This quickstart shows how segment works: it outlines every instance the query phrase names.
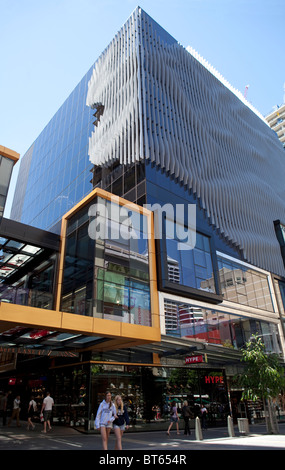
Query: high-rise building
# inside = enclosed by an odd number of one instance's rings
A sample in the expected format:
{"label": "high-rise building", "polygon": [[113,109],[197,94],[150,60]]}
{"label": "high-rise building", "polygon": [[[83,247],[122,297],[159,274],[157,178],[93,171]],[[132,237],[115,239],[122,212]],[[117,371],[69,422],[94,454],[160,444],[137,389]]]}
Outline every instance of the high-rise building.
{"label": "high-rise building", "polygon": [[11,177],[14,165],[18,160],[20,155],[16,152],[1,145],[0,146],[0,221],[3,215]]}
{"label": "high-rise building", "polygon": [[[255,333],[262,337],[267,351],[277,353],[283,362],[285,351],[283,323],[285,316],[285,254],[284,151],[276,135],[262,116],[191,50],[187,50],[138,7],[22,158],[11,215],[13,221],[4,220],[0,227],[3,255],[2,272],[13,269],[8,276],[0,276],[0,346],[7,354],[17,350],[21,380],[44,389],[47,382],[61,404],[62,396],[69,396],[68,409],[58,410],[57,418],[80,423],[90,417],[106,387],[123,394],[132,410],[132,422],[148,426],[153,404],[163,409],[173,398],[181,402],[188,396],[193,408],[206,396],[213,423],[221,423],[226,415],[218,410],[230,408],[229,397],[231,379],[240,369],[240,350]],[[25,354],[43,356],[27,379]],[[205,378],[210,374],[224,376],[223,387],[211,385]],[[26,228],[20,240],[16,230],[22,223]],[[30,238],[33,254],[28,256]],[[11,264],[17,254],[19,265]],[[237,390],[231,392],[239,400]]]}
{"label": "high-rise building", "polygon": [[285,105],[284,102],[281,106],[276,106],[266,117],[266,119],[269,125],[276,133],[279,139],[283,146],[284,149],[285,147]]}

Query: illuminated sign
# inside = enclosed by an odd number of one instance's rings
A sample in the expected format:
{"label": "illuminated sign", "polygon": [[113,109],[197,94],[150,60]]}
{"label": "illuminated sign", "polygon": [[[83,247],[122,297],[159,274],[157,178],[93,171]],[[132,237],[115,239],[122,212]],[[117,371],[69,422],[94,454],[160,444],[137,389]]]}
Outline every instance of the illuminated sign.
{"label": "illuminated sign", "polygon": [[190,364],[199,363],[203,362],[203,356],[201,355],[194,355],[192,356],[186,357],[185,360],[185,364]]}
{"label": "illuminated sign", "polygon": [[205,376],[205,383],[214,384],[224,384],[223,376]]}

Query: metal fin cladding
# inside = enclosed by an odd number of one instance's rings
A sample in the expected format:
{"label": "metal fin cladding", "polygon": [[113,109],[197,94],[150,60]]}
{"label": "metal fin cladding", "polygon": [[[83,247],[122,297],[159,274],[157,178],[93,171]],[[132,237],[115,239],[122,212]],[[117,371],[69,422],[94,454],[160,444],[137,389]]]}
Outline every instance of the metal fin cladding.
{"label": "metal fin cladding", "polygon": [[273,222],[276,218],[285,221],[285,158],[284,151],[276,135],[262,119],[219,80],[198,60],[176,41],[142,10],[138,7],[97,61],[88,88],[87,105],[93,107],[97,101],[104,106],[104,114],[89,140],[89,154],[91,162],[97,165],[107,165],[116,160],[126,164],[143,159],[148,159],[176,178],[199,198],[213,226],[217,227],[222,235],[228,240],[239,246],[248,262],[284,277],[285,273]]}

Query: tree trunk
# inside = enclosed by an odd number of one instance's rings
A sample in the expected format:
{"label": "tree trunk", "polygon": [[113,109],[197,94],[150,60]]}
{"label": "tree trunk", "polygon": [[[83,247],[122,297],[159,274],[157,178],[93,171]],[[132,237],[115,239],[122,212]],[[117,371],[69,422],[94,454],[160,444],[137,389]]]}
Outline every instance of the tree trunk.
{"label": "tree trunk", "polygon": [[279,434],[279,429],[276,414],[274,411],[273,406],[272,400],[270,399],[267,400],[263,399],[264,408],[265,416],[265,420],[268,434]]}

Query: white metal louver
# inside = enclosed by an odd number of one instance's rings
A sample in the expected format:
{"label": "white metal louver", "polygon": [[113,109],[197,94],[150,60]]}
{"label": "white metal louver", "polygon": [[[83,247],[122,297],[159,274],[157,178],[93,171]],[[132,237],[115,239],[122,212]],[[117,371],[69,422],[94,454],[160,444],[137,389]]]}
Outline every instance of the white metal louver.
{"label": "white metal louver", "polygon": [[86,104],[92,108],[97,101],[104,105],[104,113],[89,140],[90,161],[96,165],[107,165],[117,159],[125,164],[148,158],[179,180],[199,197],[211,223],[219,229],[223,236],[240,247],[249,262],[280,275],[285,275],[284,267],[274,229],[273,220],[278,219],[285,222],[285,155],[279,140],[260,115],[226,84],[189,49],[189,52],[179,44],[142,10],[137,8],[106,49],[96,63],[89,84]]}

